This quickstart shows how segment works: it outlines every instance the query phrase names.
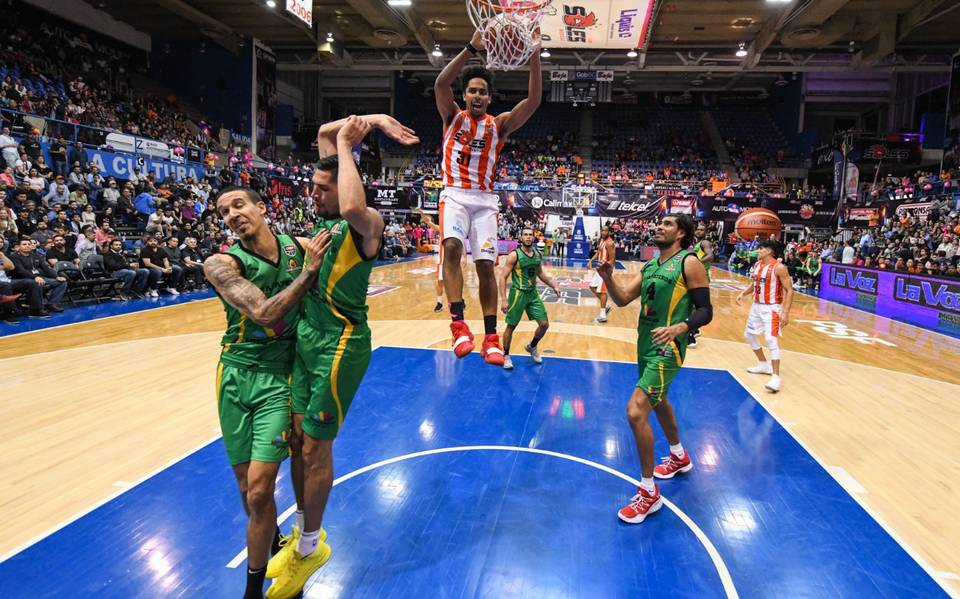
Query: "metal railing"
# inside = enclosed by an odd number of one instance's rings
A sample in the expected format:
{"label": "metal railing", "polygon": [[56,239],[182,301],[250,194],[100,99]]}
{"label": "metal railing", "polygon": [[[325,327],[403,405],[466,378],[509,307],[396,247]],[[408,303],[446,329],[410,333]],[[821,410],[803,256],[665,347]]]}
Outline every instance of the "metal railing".
{"label": "metal railing", "polygon": [[[8,109],[0,108],[0,118],[3,127],[9,127],[14,135],[25,135],[32,130],[38,130],[40,134],[40,141],[50,142],[54,140],[62,139],[70,144],[81,142],[90,148],[137,155],[166,160],[172,159],[169,153],[165,156],[161,155],[162,146],[169,148],[181,147],[184,149],[183,158],[190,162],[202,162],[207,150],[193,146],[169,142],[118,131],[102,129]],[[107,139],[110,135],[121,136],[132,139],[131,148],[113,146]]]}

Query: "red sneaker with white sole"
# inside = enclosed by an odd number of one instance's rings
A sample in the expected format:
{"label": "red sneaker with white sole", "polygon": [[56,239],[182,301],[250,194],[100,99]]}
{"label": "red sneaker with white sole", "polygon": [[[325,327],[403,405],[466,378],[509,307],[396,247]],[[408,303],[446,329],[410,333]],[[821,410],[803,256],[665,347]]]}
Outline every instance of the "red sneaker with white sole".
{"label": "red sneaker with white sole", "polygon": [[498,366],[503,366],[505,355],[501,345],[497,334],[490,334],[485,336],[484,341],[482,345],[481,354],[487,363]]}
{"label": "red sneaker with white sole", "polygon": [[671,453],[668,457],[663,458],[661,463],[654,468],[654,477],[662,479],[668,479],[672,478],[679,473],[687,473],[693,469],[693,465],[688,453],[685,449],[683,458],[679,458]]}
{"label": "red sneaker with white sole", "polygon": [[453,338],[452,343],[455,355],[460,359],[472,352],[474,348],[474,337],[465,321],[453,321],[450,326]]}
{"label": "red sneaker with white sole", "polygon": [[637,488],[637,494],[632,497],[629,504],[619,510],[618,517],[625,522],[633,524],[640,523],[649,515],[659,510],[662,506],[662,501],[659,489],[655,484],[654,493],[650,494],[640,487]]}

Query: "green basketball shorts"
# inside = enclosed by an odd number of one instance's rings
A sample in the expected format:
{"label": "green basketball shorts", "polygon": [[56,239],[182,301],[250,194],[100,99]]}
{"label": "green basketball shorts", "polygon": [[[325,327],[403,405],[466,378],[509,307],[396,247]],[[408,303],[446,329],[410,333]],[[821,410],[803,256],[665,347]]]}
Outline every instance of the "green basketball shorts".
{"label": "green basketball shorts", "polygon": [[276,463],[282,462],[288,454],[288,441],[291,425],[290,407],[291,401],[290,375],[235,367],[219,362],[217,370],[217,400],[219,419],[226,449],[231,465],[241,464],[252,460]]}
{"label": "green basketball shorts", "polygon": [[368,326],[364,324],[317,329],[302,318],[298,326],[296,357],[293,376],[293,413],[303,415],[303,430],[315,439],[332,440],[337,436],[371,359],[371,334]]}
{"label": "green basketball shorts", "polygon": [[685,346],[681,347],[675,340],[664,346],[656,346],[648,341],[642,344],[638,344],[638,367],[639,377],[636,387],[644,391],[651,406],[656,407],[667,395],[670,385],[682,366]]}
{"label": "green basketball shorts", "polygon": [[508,311],[504,321],[509,326],[516,326],[520,321],[525,312],[529,319],[539,322],[548,321],[547,313],[543,302],[540,297],[539,293],[536,289],[525,291],[511,287],[508,298]]}

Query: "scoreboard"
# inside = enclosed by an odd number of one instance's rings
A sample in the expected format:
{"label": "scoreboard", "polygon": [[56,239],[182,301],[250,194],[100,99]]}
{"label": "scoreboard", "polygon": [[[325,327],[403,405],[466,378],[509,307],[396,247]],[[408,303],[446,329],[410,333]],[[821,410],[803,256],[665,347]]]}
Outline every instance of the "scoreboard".
{"label": "scoreboard", "polygon": [[551,70],[550,75],[550,101],[568,103],[589,103],[612,102],[612,85],[615,73],[611,70]]}

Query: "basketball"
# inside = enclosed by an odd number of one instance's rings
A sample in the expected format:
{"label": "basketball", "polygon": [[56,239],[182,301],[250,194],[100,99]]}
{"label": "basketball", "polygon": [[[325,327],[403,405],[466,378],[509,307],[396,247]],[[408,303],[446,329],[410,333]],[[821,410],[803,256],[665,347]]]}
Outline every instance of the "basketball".
{"label": "basketball", "polygon": [[753,208],[745,211],[738,217],[735,223],[735,232],[740,239],[750,241],[758,235],[760,240],[770,239],[771,235],[778,239],[782,231],[782,223],[778,215],[769,209],[761,208]]}

